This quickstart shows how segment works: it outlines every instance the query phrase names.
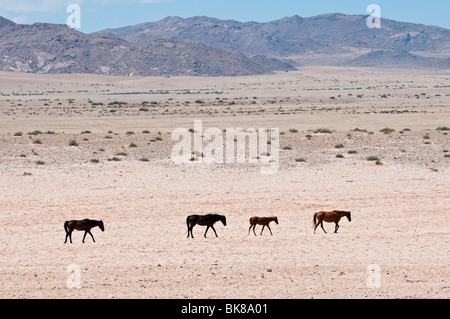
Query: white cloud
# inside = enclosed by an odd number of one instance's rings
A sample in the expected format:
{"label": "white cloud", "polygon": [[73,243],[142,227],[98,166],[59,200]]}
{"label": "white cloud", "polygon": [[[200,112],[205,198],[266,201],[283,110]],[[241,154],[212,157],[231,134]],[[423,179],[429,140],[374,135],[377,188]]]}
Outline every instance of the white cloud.
{"label": "white cloud", "polygon": [[142,4],[151,3],[158,3],[173,2],[176,0],[93,0],[92,3],[95,4],[106,5],[122,3],[131,3],[129,2],[136,3],[144,3]]}
{"label": "white cloud", "polygon": [[34,12],[60,12],[65,10],[69,4],[80,4],[84,3],[87,4],[89,3],[99,5],[108,5],[122,3],[140,3],[145,4],[158,3],[173,2],[176,0],[0,0],[0,11],[5,12],[31,13]]}
{"label": "white cloud", "polygon": [[2,11],[17,12],[23,13],[40,12],[58,12],[65,11],[66,7],[70,4],[81,4],[85,0],[17,0],[13,1],[9,0],[0,0],[0,7]]}
{"label": "white cloud", "polygon": [[18,24],[25,24],[26,22],[27,17],[26,14],[22,14],[14,17],[10,20]]}

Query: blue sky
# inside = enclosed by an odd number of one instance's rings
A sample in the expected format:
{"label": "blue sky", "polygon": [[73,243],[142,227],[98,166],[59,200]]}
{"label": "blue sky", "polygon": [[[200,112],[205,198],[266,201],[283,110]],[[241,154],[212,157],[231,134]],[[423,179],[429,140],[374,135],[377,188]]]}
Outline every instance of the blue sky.
{"label": "blue sky", "polygon": [[367,6],[371,4],[378,4],[381,9],[381,17],[400,21],[436,25],[450,29],[450,0],[429,0],[425,1],[405,0],[310,0],[306,1],[298,0],[156,0],[12,0],[0,0],[0,15],[19,23],[31,24],[35,22],[43,22],[64,24],[70,14],[66,12],[68,4],[79,4],[81,9],[81,31],[87,33],[98,31],[103,29],[121,27],[146,22],[157,21],[168,16],[180,16],[184,18],[200,15],[242,21],[266,22],[288,16],[298,15],[304,17],[308,17],[326,13],[365,14]]}

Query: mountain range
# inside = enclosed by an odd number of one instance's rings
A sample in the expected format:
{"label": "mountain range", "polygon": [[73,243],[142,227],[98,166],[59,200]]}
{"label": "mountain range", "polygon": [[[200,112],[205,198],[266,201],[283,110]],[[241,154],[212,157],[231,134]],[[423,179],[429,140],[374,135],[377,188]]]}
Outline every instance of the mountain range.
{"label": "mountain range", "polygon": [[0,70],[40,73],[80,73],[137,76],[170,76],[175,75],[230,76],[266,74],[276,71],[291,71],[306,65],[326,65],[441,69],[450,69],[450,30],[437,27],[382,19],[381,29],[371,29],[366,26],[367,16],[359,15],[327,14],[308,18],[295,16],[265,23],[251,22],[242,22],[205,17],[194,17],[185,19],[178,17],[168,17],[157,22],[144,23],[122,28],[108,29],[91,34],[82,33],[63,25],[40,23],[29,25],[17,24],[0,16]]}

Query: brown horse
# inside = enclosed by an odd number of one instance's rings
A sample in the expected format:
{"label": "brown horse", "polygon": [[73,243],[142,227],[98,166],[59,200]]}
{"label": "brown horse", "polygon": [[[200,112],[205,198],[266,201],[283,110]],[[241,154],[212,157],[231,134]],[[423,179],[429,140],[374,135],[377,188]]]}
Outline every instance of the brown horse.
{"label": "brown horse", "polygon": [[324,212],[322,211],[314,214],[313,222],[314,224],[314,234],[319,224],[320,224],[324,232],[326,233],[326,232],[323,226],[323,221],[331,223],[332,221],[336,224],[334,233],[337,233],[338,227],[339,229],[339,224],[338,224],[340,220],[344,216],[348,218],[349,222],[351,222],[351,212],[347,211],[341,211],[335,210],[331,212]]}
{"label": "brown horse", "polygon": [[262,235],[262,233],[265,227],[267,226],[271,234],[272,235],[273,235],[270,228],[269,224],[273,221],[277,224],[278,224],[278,218],[276,217],[253,217],[249,219],[250,225],[248,233],[249,236],[250,232],[250,231],[253,227],[253,231],[256,237],[255,229],[257,224],[258,225],[263,225],[260,235]]}
{"label": "brown horse", "polygon": [[72,232],[75,230],[81,231],[85,231],[82,242],[83,242],[84,244],[86,235],[89,233],[95,243],[95,239],[90,231],[93,227],[97,227],[98,226],[103,232],[104,230],[104,225],[102,220],[98,221],[94,220],[85,219],[83,220],[76,220],[66,221],[64,224],[64,228],[66,232],[66,236],[64,244],[65,243],[66,243],[68,238],[70,239],[70,243],[72,243]]}

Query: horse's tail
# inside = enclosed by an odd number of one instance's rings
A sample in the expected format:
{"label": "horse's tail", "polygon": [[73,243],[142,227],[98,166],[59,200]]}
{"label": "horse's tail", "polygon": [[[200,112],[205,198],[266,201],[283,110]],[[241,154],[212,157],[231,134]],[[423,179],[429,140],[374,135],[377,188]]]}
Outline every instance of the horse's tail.
{"label": "horse's tail", "polygon": [[66,221],[64,224],[64,228],[67,234],[69,231],[68,226],[69,222],[70,221]]}
{"label": "horse's tail", "polygon": [[315,213],[313,217],[313,229],[317,224],[317,217],[318,213]]}

